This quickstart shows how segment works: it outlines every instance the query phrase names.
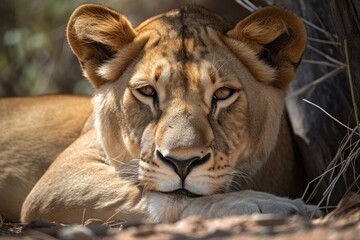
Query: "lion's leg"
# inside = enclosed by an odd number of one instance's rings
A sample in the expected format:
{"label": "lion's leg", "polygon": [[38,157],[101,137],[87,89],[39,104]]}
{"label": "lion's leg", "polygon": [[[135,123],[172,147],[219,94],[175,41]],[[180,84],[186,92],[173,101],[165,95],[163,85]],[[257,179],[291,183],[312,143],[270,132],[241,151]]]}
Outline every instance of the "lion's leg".
{"label": "lion's leg", "polygon": [[84,217],[86,219],[94,218],[106,221],[112,216],[111,220],[134,219],[144,218],[146,213],[145,206],[142,201],[142,192],[134,184],[127,180],[122,180],[116,173],[114,168],[104,163],[102,152],[97,146],[95,134],[93,130],[83,135],[59,156],[35,186],[27,197],[22,207],[21,218],[22,222],[28,222],[35,218],[39,217],[54,221],[66,223],[80,223]]}

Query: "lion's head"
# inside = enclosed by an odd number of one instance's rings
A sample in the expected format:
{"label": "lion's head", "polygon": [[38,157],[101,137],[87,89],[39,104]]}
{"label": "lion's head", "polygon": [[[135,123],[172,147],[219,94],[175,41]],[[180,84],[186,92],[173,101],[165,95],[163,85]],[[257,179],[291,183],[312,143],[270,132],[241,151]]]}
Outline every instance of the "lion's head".
{"label": "lion's head", "polygon": [[132,159],[138,159],[138,179],[143,187],[147,190],[191,196],[206,195],[227,191],[235,174],[241,173],[251,178],[267,160],[277,141],[284,106],[284,94],[288,84],[293,78],[306,44],[306,31],[300,19],[288,11],[273,7],[260,10],[241,21],[234,27],[218,16],[198,6],[188,6],[151,18],[134,29],[124,16],[110,9],[97,5],[82,5],[73,13],[68,26],[68,38],[72,49],[78,58],[85,75],[97,90],[94,100],[98,135],[105,151],[114,166],[120,169]]}

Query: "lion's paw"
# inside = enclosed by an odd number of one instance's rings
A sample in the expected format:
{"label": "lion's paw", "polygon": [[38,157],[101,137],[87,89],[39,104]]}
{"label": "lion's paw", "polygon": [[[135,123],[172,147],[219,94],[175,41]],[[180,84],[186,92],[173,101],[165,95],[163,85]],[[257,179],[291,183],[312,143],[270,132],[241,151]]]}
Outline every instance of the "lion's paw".
{"label": "lion's paw", "polygon": [[293,200],[287,198],[277,197],[267,193],[251,191],[240,191],[242,192],[237,192],[201,197],[193,200],[183,211],[180,218],[183,218],[194,215],[200,216],[201,218],[208,219],[227,216],[254,214],[272,214],[280,216],[285,216],[297,214],[309,218],[317,218],[322,216],[322,212],[315,207],[317,206],[307,205],[299,199]]}

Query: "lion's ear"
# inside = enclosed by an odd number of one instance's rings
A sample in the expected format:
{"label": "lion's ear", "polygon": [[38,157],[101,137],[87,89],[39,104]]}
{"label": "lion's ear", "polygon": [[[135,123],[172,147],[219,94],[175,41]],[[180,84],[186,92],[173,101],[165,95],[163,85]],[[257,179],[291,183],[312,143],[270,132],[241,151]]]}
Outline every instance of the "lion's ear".
{"label": "lion's ear", "polygon": [[241,21],[231,30],[227,33],[228,37],[244,42],[247,45],[258,55],[256,56],[276,71],[276,79],[271,82],[272,85],[281,89],[285,89],[290,81],[294,78],[296,69],[300,62],[306,46],[306,40],[307,36],[305,27],[300,18],[287,10],[276,7],[267,7],[257,11]]}
{"label": "lion's ear", "polygon": [[123,47],[133,41],[136,35],[136,33],[129,22],[125,17],[111,9],[99,5],[91,4],[85,4],[76,9],[71,16],[67,28],[67,37],[71,48],[77,57],[85,75],[97,89],[106,80],[97,73],[98,68],[105,62],[110,59]]}

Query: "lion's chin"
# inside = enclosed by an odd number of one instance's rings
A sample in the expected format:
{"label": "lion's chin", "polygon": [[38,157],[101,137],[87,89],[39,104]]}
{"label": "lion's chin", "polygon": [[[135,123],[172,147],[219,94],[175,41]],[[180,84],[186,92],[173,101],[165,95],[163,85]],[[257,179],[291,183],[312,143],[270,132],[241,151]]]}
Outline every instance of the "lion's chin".
{"label": "lion's chin", "polygon": [[188,197],[192,198],[201,197],[202,195],[197,194],[190,191],[186,189],[182,188],[181,189],[177,189],[173,191],[167,192],[160,192],[162,193],[171,195],[182,196]]}

